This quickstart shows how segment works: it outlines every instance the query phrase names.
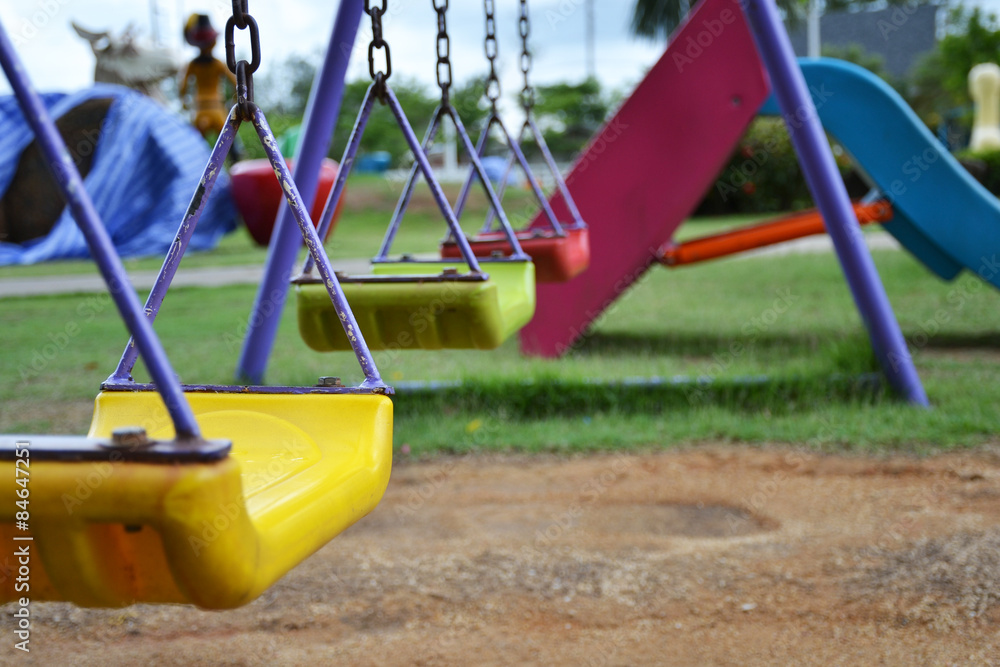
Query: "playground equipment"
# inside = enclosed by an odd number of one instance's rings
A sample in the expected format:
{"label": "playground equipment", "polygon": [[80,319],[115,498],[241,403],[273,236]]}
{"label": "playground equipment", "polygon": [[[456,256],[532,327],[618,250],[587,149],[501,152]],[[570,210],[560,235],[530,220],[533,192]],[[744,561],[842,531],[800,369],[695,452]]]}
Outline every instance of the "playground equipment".
{"label": "playground equipment", "polygon": [[[591,267],[571,282],[538,285],[538,312],[520,334],[522,351],[554,357],[570,349],[593,321],[656,261],[656,253],[695,206],[723,165],[730,152],[769,92],[763,65],[775,90],[805,176],[823,217],[874,350],[891,385],[909,402],[926,406],[927,399],[866,245],[855,242],[859,227],[775,6],[767,0],[750,0],[739,7],[723,0],[703,0],[671,39],[665,55],[583,153],[566,180],[581,214],[590,221]],[[237,372],[255,380],[262,377],[283,303],[271,296],[293,260],[294,247],[279,238],[280,249],[273,247]],[[316,97],[339,98],[343,69],[325,68],[317,77]],[[343,44],[352,44],[352,28],[340,13],[335,31]],[[319,120],[308,113],[303,143],[312,141]],[[567,205],[558,191],[549,202],[554,213],[566,215]],[[540,214],[530,226],[544,228],[548,222]],[[622,236],[620,220],[628,220],[630,234]],[[266,301],[268,313],[258,307]]]}
{"label": "playground equipment", "polygon": [[[856,242],[859,228],[804,81],[773,4],[764,0],[750,0],[741,12],[722,0],[703,0],[672,38],[663,57],[577,161],[566,180],[582,213],[590,222],[592,253],[590,269],[572,282],[539,285],[537,315],[520,333],[523,352],[555,357],[571,349],[589,325],[657,260],[657,252],[690,213],[713,180],[768,93],[766,69],[809,186],[818,205],[875,352],[891,385],[909,402],[924,406],[928,402],[866,245]],[[630,239],[624,239],[616,220],[629,219]],[[899,159],[880,142],[870,142],[889,159]],[[557,213],[564,205],[557,193],[551,203]],[[531,227],[545,225],[538,216]],[[834,100],[824,100],[822,111]]]}
{"label": "playground equipment", "polygon": [[[376,506],[386,486],[391,462],[392,390],[382,380],[262,112],[253,103],[252,73],[259,60],[258,29],[244,2],[236,2],[226,32],[249,29],[254,65],[235,59],[232,38],[226,48],[237,79],[237,102],[227,119],[144,309],[128,284],[128,278],[61,139],[26,76],[6,32],[0,26],[0,62],[51,165],[59,183],[132,337],[114,374],[101,386],[89,437],[0,436],[0,468],[8,481],[0,486],[0,537],[30,554],[30,590],[16,586],[13,575],[0,582],[4,602],[28,595],[32,601],[65,600],[88,606],[118,606],[141,602],[191,603],[214,610],[247,604],[296,564]],[[358,387],[345,387],[334,378],[321,378],[319,386],[306,388],[181,385],[151,327],[238,130],[243,121],[251,122],[284,189],[291,209],[345,329],[351,330],[352,347],[366,377]],[[140,353],[154,383],[134,383],[130,372]]]}
{"label": "playground equipment", "polygon": [[[527,0],[520,0],[519,29],[522,47],[520,65],[524,82],[520,99],[525,118],[515,142],[499,114],[497,106],[501,91],[496,69],[498,49],[495,31],[494,1],[485,0],[486,34],[484,49],[490,65],[485,91],[490,104],[490,112],[476,146],[476,153],[480,158],[484,155],[491,131],[495,127],[499,129],[507,147],[507,160],[498,195],[502,200],[515,160],[520,165],[548,225],[517,231],[517,237],[525,251],[531,256],[536,268],[536,281],[541,282],[564,282],[584,271],[589,263],[590,252],[587,228],[546,143],[534,120],[535,92],[530,82],[531,52],[529,47],[530,23]],[[562,197],[572,221],[570,225],[562,225],[550,206],[521,148],[525,137],[529,132],[537,145]],[[515,251],[501,232],[492,231],[496,210],[490,210],[480,233],[469,241],[477,256],[510,255]],[[456,216],[460,219],[466,205],[472,182],[477,175],[471,168],[456,203]],[[459,247],[450,239],[441,244],[441,257],[459,257]]]}
{"label": "playground equipment", "polygon": [[[965,268],[1000,289],[1000,201],[979,183],[955,160],[895,91],[877,76],[853,64],[831,59],[816,59],[799,62],[806,83],[815,90],[825,91],[825,101],[818,109],[818,118],[828,132],[837,139],[893,208],[893,219],[883,224],[884,229],[940,279],[952,280]],[[770,99],[762,109],[762,113],[777,113],[776,100]]]}
{"label": "playground equipment", "polygon": [[[816,209],[791,214],[777,219],[679,243],[669,242],[657,252],[657,260],[665,266],[674,267],[698,263],[808,236],[827,233],[822,216]],[[892,219],[892,207],[882,199],[869,203],[855,203],[853,209],[861,226],[877,222],[883,223]]]}
{"label": "playground equipment", "polygon": [[[372,349],[496,348],[529,320],[534,312],[534,266],[521,248],[449,96],[451,77],[445,3],[434,3],[438,20],[438,81],[442,99],[433,117],[422,144],[418,142],[405,114],[387,82],[392,70],[388,44],[382,39],[381,12],[377,7],[365,8],[372,20],[373,40],[368,54],[372,80],[340,163],[342,167],[318,225],[320,237],[327,233],[376,100],[388,105],[416,158],[377,256],[372,261],[372,274],[340,277]],[[481,260],[490,270],[484,272],[468,241],[427,160],[426,151],[445,117],[451,119],[469,152],[472,163],[513,252],[508,256]],[[452,237],[456,239],[462,261],[420,260],[405,256],[399,260],[389,259],[391,247],[411,199],[418,172],[425,178]],[[309,257],[300,275],[292,281],[297,285],[299,330],[305,343],[317,351],[345,350],[350,348],[350,331],[346,336],[338,322],[340,316],[323,297],[323,283],[312,274],[313,262]],[[384,49],[386,62],[384,71],[376,71],[374,52]]]}
{"label": "playground equipment", "polygon": [[[235,163],[230,169],[233,197],[236,207],[243,219],[247,230],[257,245],[268,247],[279,206],[284,202],[284,195],[281,187],[268,160],[245,160]],[[321,163],[319,175],[319,187],[310,210],[312,221],[319,221],[325,202],[334,184],[338,170],[337,163],[332,160],[326,159]],[[328,230],[326,239],[333,230],[340,212],[338,208]],[[285,160],[291,169],[295,161],[289,158]]]}

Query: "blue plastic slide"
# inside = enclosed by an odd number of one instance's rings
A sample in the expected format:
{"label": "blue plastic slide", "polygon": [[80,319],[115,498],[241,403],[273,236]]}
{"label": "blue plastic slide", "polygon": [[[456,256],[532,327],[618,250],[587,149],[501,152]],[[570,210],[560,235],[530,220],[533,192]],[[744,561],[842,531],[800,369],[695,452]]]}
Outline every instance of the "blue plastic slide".
{"label": "blue plastic slide", "polygon": [[[897,93],[879,77],[856,65],[835,59],[801,59],[800,63],[824,127],[849,153],[868,178],[892,204],[895,218],[883,227],[933,272],[945,280],[953,279],[965,267],[1000,289],[1000,202],[971,176],[947,151]],[[775,115],[779,113],[774,95],[762,107],[761,113]]]}

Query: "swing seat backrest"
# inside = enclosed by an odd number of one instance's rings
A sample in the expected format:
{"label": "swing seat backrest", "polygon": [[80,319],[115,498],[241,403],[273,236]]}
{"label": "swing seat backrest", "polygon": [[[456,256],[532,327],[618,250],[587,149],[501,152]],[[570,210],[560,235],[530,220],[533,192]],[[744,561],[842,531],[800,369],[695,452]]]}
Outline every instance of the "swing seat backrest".
{"label": "swing seat backrest", "polygon": [[[453,281],[415,280],[399,283],[357,282],[342,281],[342,286],[369,347],[380,350],[421,349],[495,349],[527,323],[534,314],[535,300],[534,266],[531,262],[503,261],[482,264],[490,279],[483,281]],[[323,352],[350,349],[347,338],[322,284],[298,284],[297,289],[299,330],[309,348]],[[373,276],[412,276],[428,263],[401,262],[375,262],[372,267]],[[460,260],[456,263],[443,262],[430,264],[435,270],[454,269],[463,274],[470,272],[467,266]]]}
{"label": "swing seat backrest", "polygon": [[[62,600],[89,607],[114,607],[140,603],[191,603],[207,609],[233,608],[250,602],[296,565],[375,507],[387,486],[391,465],[392,403],[383,395],[186,393],[206,437],[226,437],[234,443],[230,456],[216,463],[168,465],[120,461],[86,462],[31,461],[30,532],[14,530],[15,485],[0,485],[0,538],[7,544],[32,545],[31,600]],[[89,436],[106,438],[120,424],[142,425],[153,438],[171,439],[175,433],[157,392],[106,392],[99,394]],[[7,577],[0,585],[4,602],[25,596],[15,590],[15,577]],[[13,462],[0,462],[0,473],[14,479]],[[14,536],[33,536],[32,542],[12,542]]]}

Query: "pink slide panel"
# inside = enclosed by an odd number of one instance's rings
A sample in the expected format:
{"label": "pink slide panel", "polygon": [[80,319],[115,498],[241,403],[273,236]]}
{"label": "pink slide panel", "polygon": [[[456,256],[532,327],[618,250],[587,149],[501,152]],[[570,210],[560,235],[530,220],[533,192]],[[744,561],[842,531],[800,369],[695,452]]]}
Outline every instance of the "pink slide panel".
{"label": "pink slide panel", "polygon": [[[737,142],[769,93],[769,84],[739,3],[732,0],[704,0],[671,38],[667,51],[610,121],[591,142],[565,180],[590,230],[591,261],[588,270],[570,282],[538,285],[536,316],[519,334],[523,353],[556,358],[571,348],[588,326],[656,261],[656,250],[671,238],[674,231],[694,209],[718,175]],[[556,193],[552,201],[557,217],[568,218],[562,198]],[[538,218],[531,225],[546,224]]]}

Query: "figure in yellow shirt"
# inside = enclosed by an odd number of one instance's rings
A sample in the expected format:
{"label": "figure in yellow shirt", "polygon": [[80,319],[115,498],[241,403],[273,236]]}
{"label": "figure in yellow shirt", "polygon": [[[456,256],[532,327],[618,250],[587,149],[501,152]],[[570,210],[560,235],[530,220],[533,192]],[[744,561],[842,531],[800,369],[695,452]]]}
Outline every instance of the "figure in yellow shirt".
{"label": "figure in yellow shirt", "polygon": [[189,63],[182,76],[179,89],[179,94],[187,109],[188,105],[186,98],[189,81],[193,76],[195,84],[193,124],[203,136],[218,135],[225,124],[228,110],[223,106],[220,90],[220,83],[227,79],[235,89],[236,81],[234,74],[229,71],[225,63],[214,58],[212,52],[217,42],[218,34],[211,24],[209,16],[202,14],[191,14],[185,26],[184,37],[187,42],[200,50],[199,56]]}

